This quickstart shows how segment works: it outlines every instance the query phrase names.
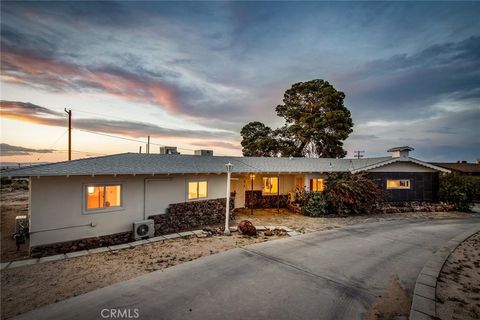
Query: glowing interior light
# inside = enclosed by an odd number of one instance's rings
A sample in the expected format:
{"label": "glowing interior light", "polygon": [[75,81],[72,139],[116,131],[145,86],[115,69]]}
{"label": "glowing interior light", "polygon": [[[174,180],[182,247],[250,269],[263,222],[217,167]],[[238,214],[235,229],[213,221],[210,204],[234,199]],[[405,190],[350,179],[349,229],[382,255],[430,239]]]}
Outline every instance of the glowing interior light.
{"label": "glowing interior light", "polygon": [[88,193],[90,194],[94,193],[94,187],[93,186],[89,186],[88,189]]}

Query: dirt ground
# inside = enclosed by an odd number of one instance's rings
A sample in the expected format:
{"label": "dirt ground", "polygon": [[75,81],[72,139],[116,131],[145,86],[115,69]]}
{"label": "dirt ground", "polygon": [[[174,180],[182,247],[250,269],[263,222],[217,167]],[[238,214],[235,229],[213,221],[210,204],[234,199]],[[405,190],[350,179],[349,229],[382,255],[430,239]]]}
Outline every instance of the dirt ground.
{"label": "dirt ground", "polygon": [[[56,262],[44,263],[26,267],[2,270],[1,275],[1,319],[9,318],[36,308],[138,276],[150,272],[219,252],[246,245],[269,240],[278,239],[281,235],[248,237],[235,234],[231,237],[219,236],[200,238],[175,239],[118,251],[114,253],[100,253]],[[255,210],[253,217],[248,210],[237,210],[231,225],[235,226],[242,220],[251,220],[255,225],[272,226],[286,226],[301,232],[308,232],[336,228],[347,225],[393,219],[430,219],[468,216],[468,214],[456,212],[424,213],[411,213],[342,217],[314,218],[292,213],[282,209],[278,214],[276,209]],[[15,188],[6,188],[2,185],[1,194],[1,262],[28,258],[26,250],[28,244],[23,246],[23,250],[17,253],[13,235],[15,215],[26,214],[28,207],[28,190]],[[391,310],[386,307],[396,304],[391,299],[402,299],[402,306],[405,299],[392,281],[392,293],[390,300],[379,301],[373,315],[383,314],[388,315]],[[395,314],[404,314],[396,308]]]}
{"label": "dirt ground", "polygon": [[437,301],[437,317],[442,320],[453,319],[480,319],[480,232],[474,235],[461,244],[450,256],[444,265],[437,283],[436,293]]}
{"label": "dirt ground", "polygon": [[364,320],[398,319],[407,319],[409,314],[412,301],[411,297],[401,285],[397,274],[391,276],[389,286],[387,290],[387,295],[383,296],[379,296],[376,302],[371,307],[365,315]]}
{"label": "dirt ground", "polygon": [[114,252],[108,252],[89,255],[60,261],[45,263],[24,267],[2,270],[1,275],[1,318],[6,319],[39,307],[56,302],[150,272],[167,268],[171,266],[230,249],[268,240],[280,239],[280,235],[249,237],[234,234],[233,236],[217,236],[202,238],[193,237],[189,238],[169,240],[135,247]]}
{"label": "dirt ground", "polygon": [[15,229],[15,215],[28,215],[28,190],[24,188],[28,187],[28,183],[20,182],[13,185],[10,184],[6,185],[2,182],[0,190],[0,223],[1,245],[1,253],[0,260],[3,262],[28,258],[28,239],[27,243],[21,246],[21,250],[17,253],[15,242],[13,238],[13,234]]}
{"label": "dirt ground", "polygon": [[242,220],[250,220],[254,225],[271,226],[284,226],[289,227],[297,231],[305,233],[314,231],[327,230],[344,226],[386,220],[396,220],[400,219],[407,220],[425,219],[454,218],[467,217],[472,215],[467,213],[457,212],[422,212],[400,213],[381,214],[339,217],[337,216],[327,217],[309,217],[293,213],[282,208],[278,214],[277,209],[255,209],[253,216],[248,209],[235,210],[235,219],[230,225],[235,225]]}

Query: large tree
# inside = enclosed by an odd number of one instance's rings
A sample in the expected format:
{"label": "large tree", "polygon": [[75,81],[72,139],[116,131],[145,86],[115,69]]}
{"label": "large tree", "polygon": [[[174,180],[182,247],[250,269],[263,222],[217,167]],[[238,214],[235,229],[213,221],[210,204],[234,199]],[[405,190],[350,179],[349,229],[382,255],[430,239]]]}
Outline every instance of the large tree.
{"label": "large tree", "polygon": [[[283,104],[276,107],[277,115],[285,119],[285,125],[279,129],[273,130],[259,122],[251,122],[244,127],[241,132],[242,137],[243,155],[248,156],[253,154],[265,156],[273,156],[277,155],[303,157],[343,157],[347,154],[343,147],[343,142],[352,131],[353,124],[350,112],[344,105],[345,94],[337,90],[325,80],[317,79],[312,81],[296,83],[284,93]],[[258,150],[259,146],[272,146],[265,149]],[[253,134],[252,128],[259,130]]]}
{"label": "large tree", "polygon": [[243,138],[241,144],[243,148],[243,156],[254,156],[273,157],[279,155],[279,147],[278,142],[276,138],[276,133],[269,127],[260,122],[254,121],[256,122],[251,122],[244,126],[241,131],[241,134]]}

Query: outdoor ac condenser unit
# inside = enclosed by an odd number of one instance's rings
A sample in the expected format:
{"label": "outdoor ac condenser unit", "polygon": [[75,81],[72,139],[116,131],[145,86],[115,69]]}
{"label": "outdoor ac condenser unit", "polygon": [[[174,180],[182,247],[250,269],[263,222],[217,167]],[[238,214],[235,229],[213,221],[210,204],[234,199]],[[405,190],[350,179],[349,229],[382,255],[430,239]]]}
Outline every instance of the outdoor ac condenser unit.
{"label": "outdoor ac condenser unit", "polygon": [[149,219],[149,220],[140,221],[136,222],[133,223],[133,231],[135,240],[139,240],[148,238],[153,237],[155,232],[154,225],[154,220]]}
{"label": "outdoor ac condenser unit", "polygon": [[20,216],[16,216],[15,221],[15,234],[18,234],[22,232],[27,232],[29,228],[29,223],[28,219],[26,215],[22,215]]}

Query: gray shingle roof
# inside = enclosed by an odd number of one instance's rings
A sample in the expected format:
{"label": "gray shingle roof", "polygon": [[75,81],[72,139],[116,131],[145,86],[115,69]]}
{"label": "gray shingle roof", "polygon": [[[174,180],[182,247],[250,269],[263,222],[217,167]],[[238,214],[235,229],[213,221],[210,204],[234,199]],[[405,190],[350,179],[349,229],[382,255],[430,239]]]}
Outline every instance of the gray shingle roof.
{"label": "gray shingle roof", "polygon": [[225,164],[230,162],[234,165],[233,172],[241,173],[256,172],[283,173],[308,172],[336,172],[351,171],[383,162],[391,159],[391,157],[351,159],[305,158],[282,158],[248,157],[206,156],[124,153],[113,155],[46,164],[17,169],[3,172],[3,176],[45,176],[74,175],[153,174],[200,173],[221,173],[226,172]]}

